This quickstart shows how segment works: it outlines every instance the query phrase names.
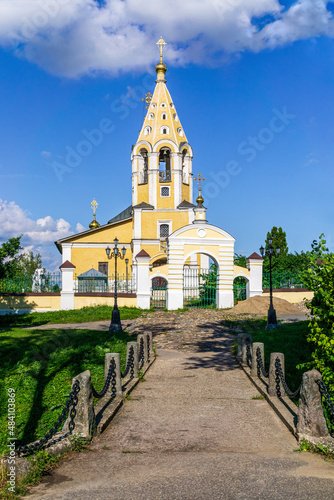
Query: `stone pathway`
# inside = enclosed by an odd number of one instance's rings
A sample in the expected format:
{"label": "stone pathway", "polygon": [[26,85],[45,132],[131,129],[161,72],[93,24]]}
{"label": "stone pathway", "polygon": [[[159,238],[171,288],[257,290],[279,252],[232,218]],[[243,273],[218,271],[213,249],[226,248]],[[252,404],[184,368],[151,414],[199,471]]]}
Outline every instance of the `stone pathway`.
{"label": "stone pathway", "polygon": [[[31,491],[30,499],[67,500],[71,499],[160,500],[270,499],[334,500],[334,462],[327,463],[320,456],[307,453],[295,453],[296,441],[265,401],[257,398],[259,394],[229,352],[234,338],[221,324],[223,311],[190,312],[183,314],[157,313],[153,319],[146,318],[142,329],[153,328],[159,357],[145,376],[146,381],[139,384],[104,434],[94,440],[86,451],[72,455]],[[138,324],[132,324],[131,329],[137,332]]]}

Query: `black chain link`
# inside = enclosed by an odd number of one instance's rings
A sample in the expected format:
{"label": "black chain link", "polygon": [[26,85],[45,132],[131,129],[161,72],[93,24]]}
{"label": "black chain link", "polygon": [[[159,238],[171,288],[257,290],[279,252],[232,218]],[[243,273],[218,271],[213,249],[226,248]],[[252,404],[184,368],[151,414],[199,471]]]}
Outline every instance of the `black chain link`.
{"label": "black chain link", "polygon": [[262,359],[261,351],[260,347],[257,347],[256,353],[257,361],[257,374],[258,378],[260,378],[261,372],[265,378],[267,378],[269,377],[269,373],[265,370],[264,362]]}
{"label": "black chain link", "polygon": [[290,398],[294,398],[298,396],[300,392],[301,386],[301,384],[295,392],[291,391],[287,384],[284,376],[283,371],[279,357],[277,357],[275,361],[276,388],[278,397],[281,397],[280,385],[280,381],[281,381],[285,392]]}
{"label": "black chain link", "polygon": [[134,350],[133,346],[130,346],[129,353],[127,361],[127,364],[124,373],[121,374],[122,378],[125,378],[128,374],[130,370],[130,377],[133,378],[134,378]]}
{"label": "black chain link", "polygon": [[150,362],[150,337],[151,336],[147,335],[147,361]]}
{"label": "black chain link", "polygon": [[142,336],[140,339],[140,345],[138,358],[139,360],[139,367],[141,368],[143,367],[145,363],[144,348],[144,339]]}
{"label": "black chain link", "polygon": [[116,379],[116,373],[115,369],[116,365],[113,357],[110,362],[110,363],[106,380],[103,389],[99,392],[98,393],[92,384],[92,388],[93,396],[96,398],[102,398],[106,394],[110,384],[112,378]]}
{"label": "black chain link", "polygon": [[74,421],[76,414],[76,408],[78,401],[78,394],[80,391],[80,385],[78,380],[76,380],[73,385],[69,397],[61,414],[57,421],[54,425],[52,429],[42,438],[38,441],[32,444],[20,446],[16,449],[19,454],[26,454],[42,448],[45,444],[49,442],[51,438],[55,435],[62,424],[66,419],[69,412],[70,419],[69,424],[69,432],[71,435],[75,427],[75,423]]}
{"label": "black chain link", "polygon": [[246,340],[246,361],[249,367],[251,367],[252,359],[251,348],[250,350],[251,341],[249,337],[247,337]]}
{"label": "black chain link", "polygon": [[318,384],[320,391],[323,396],[330,411],[333,417],[334,417],[334,405],[333,401],[323,380],[319,380],[315,382]]}

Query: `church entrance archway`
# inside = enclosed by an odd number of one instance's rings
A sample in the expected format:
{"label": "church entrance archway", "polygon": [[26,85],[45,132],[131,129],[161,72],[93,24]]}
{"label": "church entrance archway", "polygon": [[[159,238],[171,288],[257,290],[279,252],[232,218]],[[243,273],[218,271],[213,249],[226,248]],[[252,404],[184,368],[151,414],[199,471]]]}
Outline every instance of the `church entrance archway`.
{"label": "church entrance archway", "polygon": [[216,262],[211,257],[206,254],[200,253],[195,253],[188,259],[184,265],[183,272],[183,301],[184,307],[197,308],[217,308],[217,283],[218,267]]}
{"label": "church entrance archway", "polygon": [[167,289],[167,279],[159,276],[152,278],[151,295],[151,307],[155,309],[166,309]]}

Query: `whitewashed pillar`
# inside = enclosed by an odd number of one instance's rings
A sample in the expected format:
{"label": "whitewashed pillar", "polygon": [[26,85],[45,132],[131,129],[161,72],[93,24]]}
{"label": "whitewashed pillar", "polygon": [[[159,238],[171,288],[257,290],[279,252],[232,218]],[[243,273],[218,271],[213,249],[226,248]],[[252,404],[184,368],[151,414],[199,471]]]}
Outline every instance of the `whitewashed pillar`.
{"label": "whitewashed pillar", "polygon": [[67,260],[60,267],[62,275],[62,279],[61,302],[61,309],[64,310],[74,309],[74,281],[73,276],[75,267],[72,263]]}
{"label": "whitewashed pillar", "polygon": [[262,296],[263,290],[262,285],[263,263],[263,258],[254,252],[253,254],[246,259],[246,265],[250,272],[250,276],[247,285],[246,294],[247,292],[247,298],[249,298],[257,295]]}
{"label": "whitewashed pillar", "polygon": [[141,250],[136,256],[137,268],[137,275],[136,279],[137,289],[137,307],[144,309],[150,309],[150,304],[151,292],[149,272],[149,263],[151,258],[149,254],[145,250]]}

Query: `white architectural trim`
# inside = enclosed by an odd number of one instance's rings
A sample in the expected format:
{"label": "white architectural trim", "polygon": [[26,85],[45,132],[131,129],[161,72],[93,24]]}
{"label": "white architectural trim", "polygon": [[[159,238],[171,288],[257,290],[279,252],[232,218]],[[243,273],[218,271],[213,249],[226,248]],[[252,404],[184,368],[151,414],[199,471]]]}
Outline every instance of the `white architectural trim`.
{"label": "white architectural trim", "polygon": [[149,154],[151,151],[152,153],[152,147],[150,143],[147,141],[144,140],[137,142],[132,151],[131,159],[131,161],[134,155],[138,155],[139,150],[143,147],[141,146],[146,146],[148,149]]}
{"label": "white architectural trim", "polygon": [[153,152],[158,152],[160,147],[161,146],[166,144],[170,145],[173,150],[171,151],[174,152],[178,152],[178,148],[177,144],[169,139],[161,139],[154,145]]}

